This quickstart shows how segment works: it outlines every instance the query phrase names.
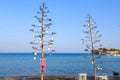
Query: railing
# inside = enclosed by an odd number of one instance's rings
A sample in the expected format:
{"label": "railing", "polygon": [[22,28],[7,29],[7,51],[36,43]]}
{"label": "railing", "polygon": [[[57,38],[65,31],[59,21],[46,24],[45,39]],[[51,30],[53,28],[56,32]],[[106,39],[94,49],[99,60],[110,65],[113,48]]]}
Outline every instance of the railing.
{"label": "railing", "polygon": [[[120,76],[107,76],[107,78],[106,79],[104,78],[97,78],[97,80],[116,80],[120,80]],[[87,79],[85,80],[94,80],[94,77],[92,76],[87,76]],[[74,80],[79,80],[79,77],[77,75],[74,79]],[[70,80],[71,80],[71,79],[70,78]],[[73,79],[72,79],[72,80],[73,80]]]}
{"label": "railing", "polygon": [[[107,80],[116,80],[120,80],[120,76],[109,76],[108,75]],[[87,80],[94,80],[94,77],[89,77],[88,75]],[[99,78],[96,80],[106,80],[106,79],[99,79]]]}
{"label": "railing", "polygon": [[120,76],[110,76],[109,75],[108,80],[120,80]]}

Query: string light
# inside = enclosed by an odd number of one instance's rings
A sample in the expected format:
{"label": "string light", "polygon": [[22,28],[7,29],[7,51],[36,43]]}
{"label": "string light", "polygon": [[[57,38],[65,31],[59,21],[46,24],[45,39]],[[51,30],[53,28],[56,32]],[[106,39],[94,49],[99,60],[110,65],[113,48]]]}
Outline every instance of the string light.
{"label": "string light", "polygon": [[[43,80],[44,73],[46,72],[46,59],[45,58],[47,53],[44,53],[48,51],[49,52],[53,52],[56,50],[51,50],[51,45],[52,45],[54,41],[53,42],[53,38],[50,38],[50,40],[45,40],[48,39],[44,37],[47,37],[44,35],[53,35],[56,33],[54,32],[48,33],[48,29],[50,29],[50,26],[53,24],[51,23],[52,19],[51,18],[47,18],[47,14],[51,11],[47,10],[48,8],[44,2],[40,7],[40,11],[37,11],[37,14],[42,15],[40,19],[38,16],[34,16],[34,18],[38,20],[38,25],[33,24],[32,27],[38,27],[38,31],[34,31],[37,29],[33,30],[35,29],[31,29],[29,30],[33,32],[36,33],[32,35],[32,37],[34,40],[34,41],[29,43],[36,45],[35,47],[31,47],[34,49],[34,55],[33,59],[36,60],[36,58],[37,52],[41,54],[40,65],[41,76],[41,80]],[[48,47],[45,47],[46,46]]]}
{"label": "string light", "polygon": [[[86,44],[87,42],[85,51],[91,51],[92,55],[92,59],[91,63],[93,64],[94,69],[93,73],[94,71],[94,80],[96,80],[96,59],[100,58],[101,56],[101,54],[99,54],[96,58],[95,53],[95,49],[100,47],[101,45],[102,44],[99,45],[95,44],[101,41],[97,39],[100,37],[101,37],[98,33],[99,31],[94,30],[98,27],[93,25],[97,22],[94,22],[94,21],[90,15],[88,14],[86,18],[89,20],[86,20],[87,24],[86,26],[86,24],[82,26],[87,27],[87,31],[82,31],[86,34],[86,38],[88,39],[82,39],[82,43],[85,44],[86,41]],[[88,43],[89,41],[89,45]],[[96,36],[96,37],[95,38],[95,36]],[[97,45],[97,46],[96,47],[96,45]]]}

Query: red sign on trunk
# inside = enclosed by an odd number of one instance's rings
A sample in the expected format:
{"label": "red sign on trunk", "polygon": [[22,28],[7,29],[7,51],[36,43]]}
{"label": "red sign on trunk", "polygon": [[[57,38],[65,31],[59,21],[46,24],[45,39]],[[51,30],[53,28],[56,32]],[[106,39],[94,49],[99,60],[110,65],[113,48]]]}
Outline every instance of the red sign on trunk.
{"label": "red sign on trunk", "polygon": [[46,72],[46,62],[45,58],[41,58],[40,61],[40,71],[42,72]]}

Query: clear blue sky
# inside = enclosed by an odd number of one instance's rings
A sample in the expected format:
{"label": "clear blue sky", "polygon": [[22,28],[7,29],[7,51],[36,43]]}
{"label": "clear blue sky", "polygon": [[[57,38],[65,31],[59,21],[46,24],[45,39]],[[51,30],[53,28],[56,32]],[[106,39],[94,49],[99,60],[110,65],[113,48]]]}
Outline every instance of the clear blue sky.
{"label": "clear blue sky", "polygon": [[110,48],[115,48],[120,49],[120,4],[120,0],[0,0],[0,48],[0,52],[32,52],[32,45],[29,44],[30,41],[32,41],[32,33],[28,30],[31,28],[31,24],[35,23],[37,21],[32,17],[35,16],[42,2],[46,3],[50,11],[50,12],[49,16],[53,19],[53,23],[52,30],[56,32],[57,33],[54,37],[55,41],[53,47],[56,51],[57,52],[76,52],[81,53],[79,52],[84,52],[84,45],[82,45],[81,40],[82,39],[83,35],[82,31],[84,30],[83,26],[85,22],[87,13],[91,14],[94,19],[97,23],[96,25],[97,25],[99,30],[102,35],[101,42],[103,45],[103,47]]}

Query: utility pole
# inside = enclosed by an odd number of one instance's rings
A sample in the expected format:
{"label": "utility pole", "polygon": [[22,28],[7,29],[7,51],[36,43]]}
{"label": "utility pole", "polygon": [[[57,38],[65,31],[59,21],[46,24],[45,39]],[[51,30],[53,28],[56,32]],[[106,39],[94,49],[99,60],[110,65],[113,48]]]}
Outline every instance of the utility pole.
{"label": "utility pole", "polygon": [[101,41],[97,39],[101,37],[101,35],[97,34],[100,32],[96,30],[97,26],[93,26],[97,23],[95,22],[94,21],[90,15],[89,14],[85,17],[87,18],[85,26],[84,24],[83,26],[87,28],[87,30],[82,32],[86,34],[85,39],[82,39],[82,43],[85,43],[86,42],[85,46],[86,44],[86,48],[85,51],[90,51],[92,55],[92,58],[93,70],[94,68],[93,72],[94,76],[94,80],[96,80],[96,59],[100,58],[101,56],[101,55],[100,53],[97,57],[95,54],[96,54],[96,50],[103,45],[97,43]]}
{"label": "utility pole", "polygon": [[[48,6],[47,8],[45,3],[43,3],[40,7],[39,11],[37,13],[38,16],[33,17],[36,19],[37,19],[38,25],[33,24],[32,26],[33,28],[29,30],[32,31],[34,34],[32,36],[34,40],[33,42],[29,42],[35,46],[33,47],[32,47],[34,51],[33,53],[34,55],[34,60],[36,60],[36,56],[38,52],[39,53],[41,54],[40,65],[41,79],[42,80],[44,80],[44,75],[46,71],[46,61],[45,57],[49,54],[47,53],[51,53],[55,51],[56,50],[51,50],[51,45],[52,45],[54,41],[53,38],[50,38],[50,40],[45,40],[49,38],[47,37],[46,39],[46,35],[53,35],[57,33],[54,32],[48,33],[48,31],[50,28],[51,24],[52,25],[51,21],[52,23],[52,19],[47,17],[49,16],[47,14],[49,13]],[[47,51],[46,49],[47,47]]]}

